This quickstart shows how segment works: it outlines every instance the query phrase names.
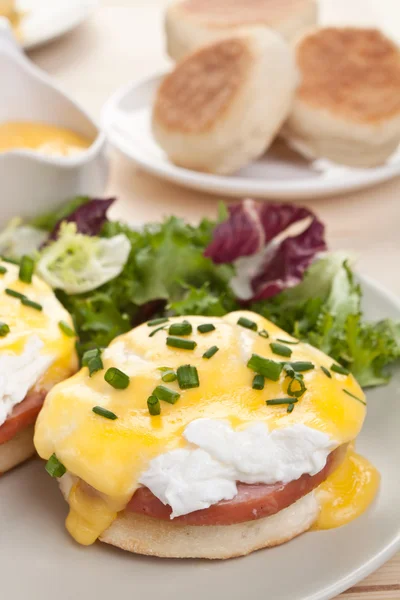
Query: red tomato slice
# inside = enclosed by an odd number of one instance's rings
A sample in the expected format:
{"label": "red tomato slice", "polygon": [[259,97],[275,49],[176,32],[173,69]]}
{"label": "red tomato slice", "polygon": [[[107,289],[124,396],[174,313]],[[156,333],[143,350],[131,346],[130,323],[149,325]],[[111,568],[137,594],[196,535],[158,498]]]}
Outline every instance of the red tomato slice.
{"label": "red tomato slice", "polygon": [[47,393],[44,391],[30,391],[22,402],[15,406],[11,414],[4,423],[0,427],[0,445],[8,441],[12,438],[21,430],[34,423],[40,411]]}
{"label": "red tomato slice", "polygon": [[[249,521],[273,515],[294,503],[320,485],[337,467],[344,458],[347,447],[347,443],[333,451],[328,457],[326,465],[320,472],[313,476],[306,474],[302,475],[299,479],[286,484],[278,483],[272,485],[260,484],[249,484],[238,483],[238,493],[232,500],[220,502],[206,509],[197,511],[175,518],[172,522],[187,525],[227,525]],[[148,488],[142,487],[137,490],[127,506],[126,510],[162,520],[170,520],[171,509],[168,505],[164,505]]]}

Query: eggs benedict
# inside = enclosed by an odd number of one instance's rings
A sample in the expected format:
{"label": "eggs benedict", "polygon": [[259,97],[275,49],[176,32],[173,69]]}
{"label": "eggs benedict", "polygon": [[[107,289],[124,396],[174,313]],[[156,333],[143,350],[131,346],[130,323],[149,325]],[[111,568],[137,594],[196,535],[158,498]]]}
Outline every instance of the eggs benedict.
{"label": "eggs benedict", "polygon": [[166,557],[230,558],[282,543],[313,527],[319,529],[340,526],[359,516],[373,500],[379,484],[379,475],[372,465],[354,452],[353,443],[361,429],[367,405],[362,390],[349,372],[318,350],[295,339],[259,315],[242,310],[219,318],[197,317],[155,319],[115,339],[106,350],[91,350],[83,356],[84,367],[73,377],[56,385],[48,394],[36,425],[35,446],[49,473],[57,478],[70,509],[65,525],[74,539],[83,545],[90,545],[97,539],[136,553]]}
{"label": "eggs benedict", "polygon": [[71,375],[77,368],[77,359],[75,351],[75,336],[71,318],[56,298],[50,287],[33,274],[33,262],[27,257],[22,259],[20,266],[0,260],[0,475],[33,455],[34,451],[33,438],[34,423],[47,393],[55,384]]}

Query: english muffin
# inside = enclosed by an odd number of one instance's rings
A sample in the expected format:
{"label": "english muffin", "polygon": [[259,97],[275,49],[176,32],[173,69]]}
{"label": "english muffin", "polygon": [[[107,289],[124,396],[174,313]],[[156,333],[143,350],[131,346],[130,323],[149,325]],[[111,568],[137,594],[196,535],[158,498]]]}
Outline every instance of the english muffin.
{"label": "english muffin", "polygon": [[296,45],[296,58],[301,80],[290,116],[284,128],[284,135],[295,148],[308,157],[324,157],[338,163],[355,167],[372,167],[384,163],[400,143],[400,48],[377,29],[345,28],[324,28],[310,33],[301,38]]}
{"label": "english muffin", "polygon": [[317,0],[173,0],[167,9],[165,23],[168,54],[175,60],[179,60],[195,49],[208,43],[231,36],[244,29],[261,25],[276,30],[290,41],[303,30],[315,26],[317,21]]}
{"label": "english muffin", "polygon": [[231,174],[265,152],[289,113],[297,82],[297,74],[291,50],[280,35],[264,27],[250,33],[213,43],[194,52],[181,62],[176,67],[163,81],[157,93],[153,110],[152,123],[154,137],[174,163],[185,168],[212,173]]}

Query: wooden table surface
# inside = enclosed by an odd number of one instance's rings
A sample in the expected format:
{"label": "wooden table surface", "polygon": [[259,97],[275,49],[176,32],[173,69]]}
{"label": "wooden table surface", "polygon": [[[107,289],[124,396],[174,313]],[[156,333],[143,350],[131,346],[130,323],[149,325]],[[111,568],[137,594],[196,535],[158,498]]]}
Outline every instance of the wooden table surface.
{"label": "wooden table surface", "polygon": [[[166,0],[104,0],[89,20],[61,39],[31,53],[31,58],[56,79],[57,83],[98,119],[105,101],[119,86],[165,69],[170,64],[164,52],[162,29],[162,10]],[[399,265],[400,261],[400,178],[369,190],[334,198],[303,202],[317,212],[327,225],[329,245],[333,249],[351,249],[359,255],[358,270],[372,277],[400,297]],[[142,172],[112,152],[110,178],[107,192],[120,198],[112,214],[138,223],[158,219],[165,215],[173,213],[194,221],[205,215],[212,217],[216,212],[216,198],[199,193],[186,190],[156,179]],[[364,23],[382,23],[394,34],[400,34],[400,2],[396,0],[326,0],[325,14],[341,17],[340,10],[350,11],[352,17],[362,18]],[[400,554],[378,571],[340,597],[349,600],[400,600]]]}

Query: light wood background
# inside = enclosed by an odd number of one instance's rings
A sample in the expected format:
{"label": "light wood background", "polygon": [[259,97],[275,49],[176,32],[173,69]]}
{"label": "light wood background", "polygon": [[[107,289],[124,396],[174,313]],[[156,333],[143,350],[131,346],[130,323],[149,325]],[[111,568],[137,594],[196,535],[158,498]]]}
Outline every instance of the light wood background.
{"label": "light wood background", "polygon": [[[102,106],[109,96],[121,85],[163,70],[170,64],[164,53],[162,29],[162,10],[166,0],[103,0],[99,8],[88,21],[61,39],[31,53],[31,58],[41,67],[52,75],[61,87],[99,119]],[[364,192],[322,200],[302,202],[317,211],[327,225],[329,245],[333,249],[351,249],[359,255],[358,270],[372,277],[400,296],[400,178]],[[114,216],[126,218],[136,223],[159,219],[168,214],[173,213],[194,221],[203,216],[213,216],[216,212],[216,198],[182,189],[147,175],[114,153],[111,157],[111,172],[107,193],[118,196],[119,200],[114,210]],[[362,23],[378,23],[400,39],[400,0],[324,0],[323,15],[341,20],[343,13]],[[400,600],[400,554],[377,572],[340,597],[349,600]]]}

